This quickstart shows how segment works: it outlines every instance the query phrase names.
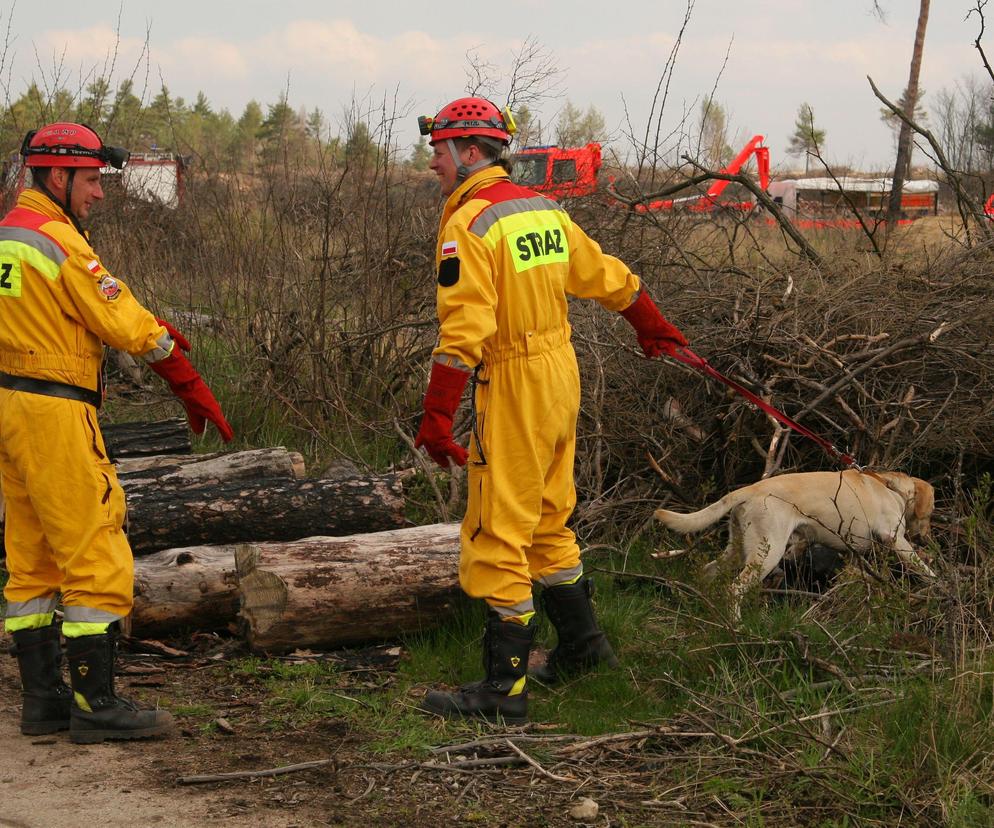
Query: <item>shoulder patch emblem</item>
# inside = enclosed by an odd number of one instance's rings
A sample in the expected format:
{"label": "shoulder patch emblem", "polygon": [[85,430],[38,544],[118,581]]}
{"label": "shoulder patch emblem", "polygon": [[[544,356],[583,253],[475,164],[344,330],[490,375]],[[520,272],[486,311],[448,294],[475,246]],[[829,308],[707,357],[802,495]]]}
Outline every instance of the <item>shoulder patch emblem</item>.
{"label": "shoulder patch emblem", "polygon": [[443,287],[449,287],[455,285],[459,280],[460,262],[458,258],[453,256],[442,260],[438,269],[438,284]]}
{"label": "shoulder patch emblem", "polygon": [[101,279],[99,285],[99,289],[104,298],[110,301],[116,300],[122,291],[116,279],[108,274]]}
{"label": "shoulder patch emblem", "polygon": [[442,243],[441,250],[441,256],[453,256],[457,254],[457,242],[453,240],[454,241],[447,241]]}

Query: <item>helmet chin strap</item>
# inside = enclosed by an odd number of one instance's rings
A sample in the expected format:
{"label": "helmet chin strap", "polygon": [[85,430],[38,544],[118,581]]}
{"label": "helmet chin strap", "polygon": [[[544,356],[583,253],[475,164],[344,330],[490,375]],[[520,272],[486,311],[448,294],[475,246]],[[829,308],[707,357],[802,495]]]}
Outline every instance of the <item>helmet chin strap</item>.
{"label": "helmet chin strap", "polygon": [[471,174],[482,168],[493,165],[494,161],[484,158],[472,165],[468,166],[462,163],[455,145],[454,139],[448,138],[445,142],[448,148],[456,166],[456,177],[458,181],[463,181]]}
{"label": "helmet chin strap", "polygon": [[33,180],[33,186],[39,189],[55,203],[62,207],[68,218],[79,233],[85,237],[87,235],[71,208],[71,199],[76,169],[72,168],[67,168],[68,178],[66,188],[66,194],[64,203],[59,200],[51,191],[46,184],[39,180]]}

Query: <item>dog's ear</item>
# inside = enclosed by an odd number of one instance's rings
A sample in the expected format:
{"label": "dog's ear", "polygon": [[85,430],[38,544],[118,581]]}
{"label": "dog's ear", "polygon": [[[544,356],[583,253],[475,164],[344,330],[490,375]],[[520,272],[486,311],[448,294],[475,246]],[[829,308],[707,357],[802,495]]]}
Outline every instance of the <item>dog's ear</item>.
{"label": "dog's ear", "polygon": [[903,473],[897,472],[877,472],[873,474],[890,490],[900,495],[906,502],[910,503],[916,497],[916,490],[914,489],[911,477]]}
{"label": "dog's ear", "polygon": [[919,520],[923,520],[931,516],[934,509],[934,488],[927,482],[917,478],[913,478],[914,486],[914,516]]}

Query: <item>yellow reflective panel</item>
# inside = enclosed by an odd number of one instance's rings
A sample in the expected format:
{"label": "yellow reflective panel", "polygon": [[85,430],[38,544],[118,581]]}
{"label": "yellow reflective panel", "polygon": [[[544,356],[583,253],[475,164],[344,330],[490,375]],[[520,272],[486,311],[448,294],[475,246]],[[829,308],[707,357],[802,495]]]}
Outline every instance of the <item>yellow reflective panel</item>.
{"label": "yellow reflective panel", "polygon": [[6,296],[15,298],[19,298],[21,294],[21,268],[19,259],[12,259],[4,256],[0,258],[0,296]]}
{"label": "yellow reflective panel", "polygon": [[538,224],[530,228],[511,233],[506,237],[509,250],[516,272],[522,272],[535,267],[560,262],[569,262],[569,254],[568,241],[560,225],[551,223],[546,226]]}

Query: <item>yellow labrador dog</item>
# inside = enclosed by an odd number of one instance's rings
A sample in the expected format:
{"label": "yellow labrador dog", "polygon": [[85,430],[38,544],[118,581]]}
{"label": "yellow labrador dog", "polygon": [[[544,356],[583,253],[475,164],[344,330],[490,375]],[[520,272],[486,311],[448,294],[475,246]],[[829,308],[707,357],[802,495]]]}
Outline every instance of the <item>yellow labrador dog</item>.
{"label": "yellow labrador dog", "polygon": [[902,560],[924,575],[934,577],[933,571],[918,555],[907,537],[928,538],[935,493],[930,483],[899,472],[862,472],[850,469],[841,472],[818,472],[787,474],[767,479],[734,491],[697,512],[683,514],[661,509],[654,512],[655,518],[674,531],[688,533],[700,531],[729,514],[729,542],[720,560],[709,563],[704,574],[711,579],[723,564],[738,560],[744,567],[732,584],[733,614],[738,620],[741,595],[768,575],[786,555],[794,555],[813,542],[841,550],[867,551],[874,541],[893,549]]}

